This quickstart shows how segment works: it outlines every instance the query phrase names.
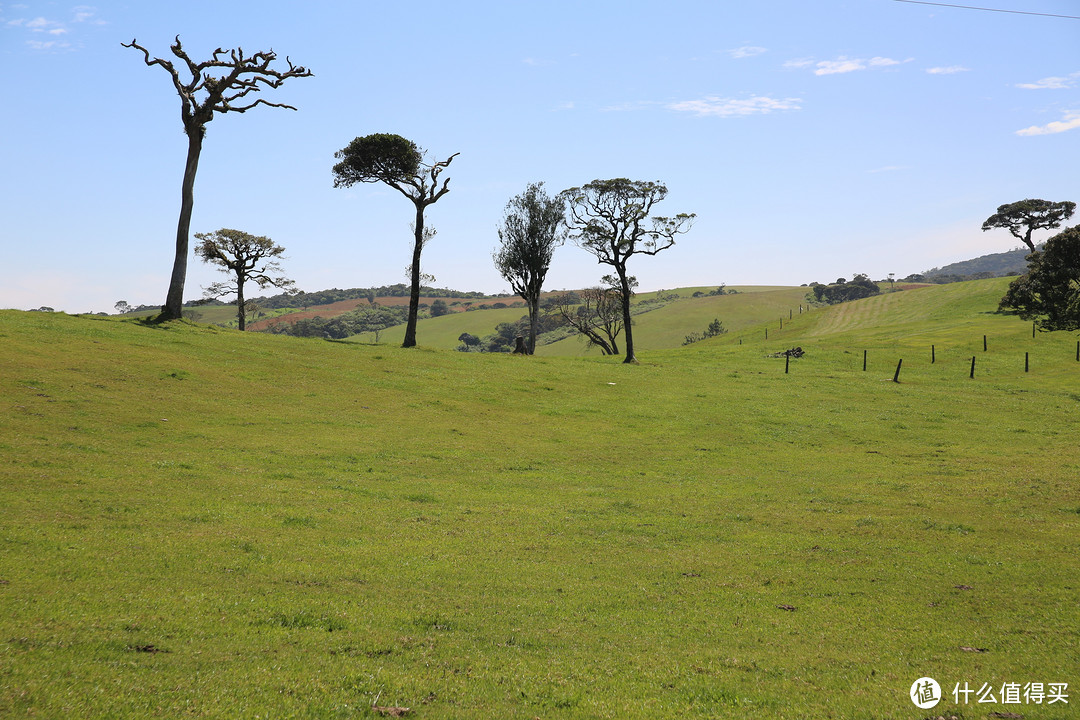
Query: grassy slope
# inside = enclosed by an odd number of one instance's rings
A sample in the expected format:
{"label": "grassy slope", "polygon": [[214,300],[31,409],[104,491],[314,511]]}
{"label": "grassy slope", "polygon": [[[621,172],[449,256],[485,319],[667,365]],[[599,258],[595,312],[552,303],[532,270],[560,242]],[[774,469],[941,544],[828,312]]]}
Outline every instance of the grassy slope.
{"label": "grassy slope", "polygon": [[[798,316],[764,341],[757,327],[675,350],[643,354],[639,367],[595,358],[521,358],[310,341],[177,324],[157,329],[111,319],[0,311],[0,716],[354,717],[373,704],[413,706],[416,717],[925,717],[906,697],[912,680],[927,674],[943,683],[1078,682],[1080,507],[1075,429],[1080,416],[1074,335],[1032,335],[1023,322],[989,313],[1005,284],[994,280],[906,292]],[[766,353],[798,344],[810,352],[787,373]],[[1020,708],[1027,718],[1065,718],[1061,704]],[[988,706],[956,708],[950,701],[932,712],[983,717]],[[898,357],[906,359],[900,384],[889,382]],[[976,380],[967,377],[972,354],[980,359]],[[862,349],[870,349],[870,372],[861,372]],[[1033,373],[1023,373],[1024,351],[1032,352]]]}
{"label": "grassy slope", "polygon": [[[634,330],[635,346],[638,352],[679,347],[690,332],[703,332],[714,318],[719,318],[730,331],[760,324],[782,315],[786,318],[791,308],[797,315],[800,304],[805,302],[806,288],[749,286],[739,288],[739,294],[691,299],[694,290],[708,291],[716,288],[682,288],[677,290],[683,299],[642,315],[636,316]],[[525,308],[505,309],[455,313],[437,318],[422,319],[418,322],[417,335],[422,346],[440,349],[455,349],[459,344],[458,337],[465,332],[483,337],[494,332],[496,325],[503,322],[514,322],[528,314]],[[540,345],[536,354],[543,356],[569,356],[598,355],[597,351],[586,347],[579,337],[571,337],[549,345]],[[404,336],[404,325],[385,330],[380,336],[380,343],[400,344]],[[372,333],[362,333],[351,340],[372,343]],[[644,293],[635,299],[639,301],[653,297],[656,293]]]}

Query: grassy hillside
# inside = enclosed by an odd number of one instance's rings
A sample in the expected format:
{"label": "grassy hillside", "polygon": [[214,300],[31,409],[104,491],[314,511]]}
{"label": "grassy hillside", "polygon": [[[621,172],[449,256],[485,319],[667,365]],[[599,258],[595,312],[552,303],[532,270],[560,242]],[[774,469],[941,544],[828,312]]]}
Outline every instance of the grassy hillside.
{"label": "grassy hillside", "polygon": [[[0,717],[376,717],[373,707],[408,707],[419,718],[535,717],[974,718],[996,710],[1036,718],[1066,718],[1076,704],[955,705],[953,684],[1076,683],[1080,641],[1080,501],[1075,429],[1080,421],[1080,364],[1075,361],[1076,334],[1032,334],[1026,322],[992,313],[1006,281],[992,280],[904,292],[797,315],[780,330],[754,324],[692,346],[646,352],[636,367],[608,358],[518,357],[307,340],[179,323],[155,327],[118,319],[0,311]],[[940,681],[947,699],[931,712],[917,709],[907,697],[911,683],[924,675]],[[767,354],[797,345],[809,352],[789,367]],[[900,383],[890,382],[899,358],[904,360]]]}
{"label": "grassy hillside", "polygon": [[[800,304],[805,304],[806,288],[787,287],[749,286],[737,288],[737,294],[692,298],[693,292],[700,290],[706,292],[714,288],[682,288],[664,293],[677,293],[681,298],[657,309],[635,317],[634,335],[637,351],[648,351],[680,347],[689,333],[703,331],[714,318],[719,318],[728,330],[736,330],[788,317],[789,310],[798,315]],[[516,321],[528,313],[524,307],[453,314],[419,321],[417,331],[419,343],[427,348],[454,349],[460,344],[458,338],[464,331],[481,337],[493,333],[499,323]],[[579,336],[573,336],[549,345],[538,345],[536,354],[542,356],[569,356],[598,355],[598,350],[588,348]],[[400,344],[404,337],[404,325],[381,332],[380,343]],[[372,333],[362,333],[349,340],[368,343],[375,341]],[[634,298],[636,303],[653,299],[657,293],[644,293]]]}

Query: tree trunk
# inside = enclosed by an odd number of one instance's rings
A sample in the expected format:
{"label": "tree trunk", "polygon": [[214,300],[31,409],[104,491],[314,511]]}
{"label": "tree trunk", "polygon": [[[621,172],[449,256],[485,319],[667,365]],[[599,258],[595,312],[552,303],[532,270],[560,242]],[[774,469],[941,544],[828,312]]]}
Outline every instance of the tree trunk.
{"label": "tree trunk", "polygon": [[416,330],[420,292],[421,254],[424,238],[424,206],[421,200],[414,200],[416,209],[414,245],[410,277],[411,284],[409,308],[405,335],[402,347],[408,348],[416,346]]}
{"label": "tree trunk", "polygon": [[530,324],[530,329],[527,349],[529,355],[534,355],[536,340],[538,329],[538,307],[539,299],[536,295],[528,299],[528,303]]}
{"label": "tree trunk", "polygon": [[237,297],[238,309],[237,313],[238,327],[240,331],[245,331],[246,327],[246,315],[244,291],[244,283],[245,279],[242,273],[237,273]]}
{"label": "tree trunk", "polygon": [[188,139],[188,150],[182,186],[182,201],[176,236],[176,253],[166,301],[159,316],[159,320],[173,320],[182,318],[183,295],[186,279],[190,224],[193,206],[193,188],[203,141],[204,130],[202,126],[194,125],[185,129]]}
{"label": "tree trunk", "polygon": [[631,290],[625,268],[621,266],[617,268],[621,286],[621,301],[624,325],[626,352],[624,363],[638,363],[634,351],[630,310]]}

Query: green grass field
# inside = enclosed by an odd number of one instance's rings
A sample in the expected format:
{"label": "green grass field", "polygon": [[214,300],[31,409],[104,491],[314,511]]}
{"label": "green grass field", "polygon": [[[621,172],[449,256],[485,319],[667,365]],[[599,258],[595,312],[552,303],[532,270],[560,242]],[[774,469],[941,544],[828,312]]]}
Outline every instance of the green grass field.
{"label": "green grass field", "polygon": [[[1074,718],[1080,698],[1080,376],[1075,333],[1032,334],[1029,323],[993,312],[1007,278],[912,290],[813,311],[778,322],[788,302],[738,294],[720,317],[733,332],[689,346],[664,349],[646,313],[637,329],[640,365],[627,366],[619,358],[497,355],[289,338],[178,322],[152,327],[133,320],[0,311],[0,717],[99,717],[330,718],[379,717],[379,708],[408,707],[416,718],[984,718],[996,711],[1031,718]],[[1068,683],[1069,704],[1000,703],[1004,683]],[[946,699],[933,710],[919,710],[907,696],[914,680],[937,678]],[[997,704],[954,703],[955,684],[993,685]],[[789,364],[767,355],[796,345],[808,353]],[[719,313],[707,306],[689,321],[703,326]],[[670,306],[688,314],[696,300]]]}

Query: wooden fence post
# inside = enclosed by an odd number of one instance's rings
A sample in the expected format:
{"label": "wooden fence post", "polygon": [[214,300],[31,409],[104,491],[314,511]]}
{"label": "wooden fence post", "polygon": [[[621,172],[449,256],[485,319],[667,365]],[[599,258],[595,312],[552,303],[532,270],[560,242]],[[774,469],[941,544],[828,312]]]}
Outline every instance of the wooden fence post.
{"label": "wooden fence post", "polygon": [[1029,372],[1029,353],[1025,351],[1025,373]]}
{"label": "wooden fence post", "polygon": [[902,364],[902,357],[898,363],[896,370],[894,374],[893,382],[899,383],[899,380],[898,380]]}
{"label": "wooden fence post", "polygon": [[790,360],[790,354],[785,354],[785,374],[788,374],[789,370]]}
{"label": "wooden fence post", "polygon": [[985,334],[983,337],[983,349],[985,353],[987,350],[987,337]]}
{"label": "wooden fence post", "polygon": [[971,362],[971,366],[969,378],[974,379],[976,356],[973,355]]}
{"label": "wooden fence post", "polygon": [[936,350],[935,345],[932,344],[931,349],[931,362],[933,365],[936,361]]}
{"label": "wooden fence post", "polygon": [[863,371],[865,372],[867,369],[867,350],[864,350],[863,365]]}

